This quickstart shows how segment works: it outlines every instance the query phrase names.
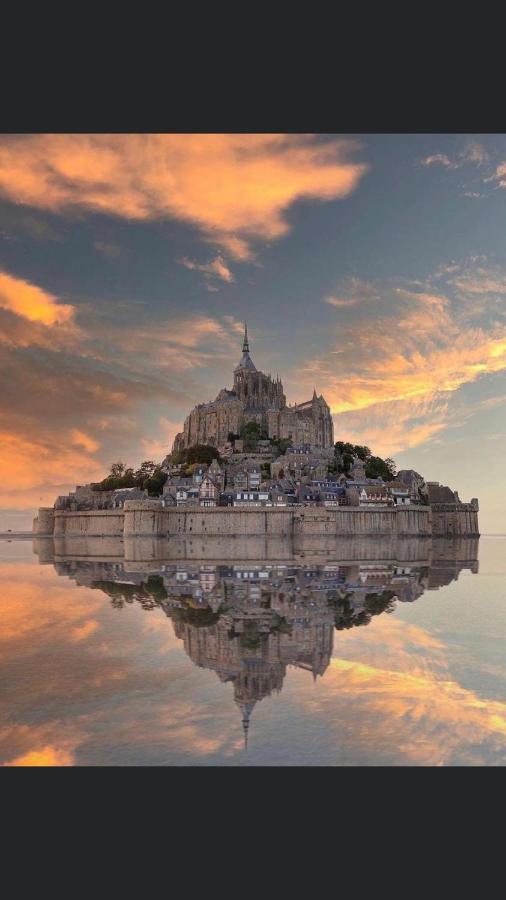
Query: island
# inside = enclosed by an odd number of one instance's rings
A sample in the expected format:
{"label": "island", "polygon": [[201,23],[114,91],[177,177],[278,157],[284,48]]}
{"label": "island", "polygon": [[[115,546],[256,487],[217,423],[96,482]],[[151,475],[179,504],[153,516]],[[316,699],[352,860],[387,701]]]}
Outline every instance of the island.
{"label": "island", "polygon": [[329,404],[314,389],[312,398],[302,403],[287,404],[281,379],[259,371],[252,360],[246,325],[241,358],[233,373],[233,388],[221,390],[215,400],[197,405],[186,418],[182,432],[176,435],[171,452],[158,464],[148,459],[136,471],[117,461],[102,482],[79,485],[70,494],[56,498],[53,507],[40,507],[32,527],[36,536],[151,537],[165,540],[177,537],[247,537],[336,539],[352,535],[382,535],[436,537],[479,537],[477,498],[462,503],[457,492],[412,470],[397,471],[394,461],[373,455],[368,447],[334,440],[334,427]]}

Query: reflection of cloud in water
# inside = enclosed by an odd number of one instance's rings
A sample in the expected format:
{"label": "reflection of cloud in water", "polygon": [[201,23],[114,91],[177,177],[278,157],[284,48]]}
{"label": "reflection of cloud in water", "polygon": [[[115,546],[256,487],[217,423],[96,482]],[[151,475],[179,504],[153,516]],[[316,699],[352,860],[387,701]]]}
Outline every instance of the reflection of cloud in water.
{"label": "reflection of cloud in water", "polygon": [[[469,562],[447,559],[429,567],[390,563],[289,565],[255,562],[242,565],[182,563],[137,565],[92,560],[60,559],[54,568],[12,563],[0,569],[7,587],[2,634],[2,679],[7,686],[6,725],[0,729],[1,757],[6,765],[137,764],[181,764],[244,760],[237,713],[247,734],[254,705],[284,689],[286,698],[276,700],[276,716],[296,715],[301,746],[317,720],[325,724],[320,753],[331,763],[340,763],[343,752],[357,760],[414,764],[481,763],[485,754],[495,760],[504,748],[506,705],[482,699],[449,676],[445,643],[424,629],[387,614],[400,603],[414,601],[428,588],[451,582]],[[255,733],[256,751],[263,740],[283,741],[264,715]],[[317,691],[303,672],[324,680]],[[35,712],[46,717],[42,724],[33,725]],[[203,678],[199,669],[212,670],[213,678]],[[69,580],[58,575],[73,578],[79,587],[69,590]],[[166,616],[172,620],[174,635],[168,629]],[[237,707],[230,704],[230,684]],[[188,670],[188,657],[196,666]]]}
{"label": "reflection of cloud in water", "polygon": [[352,732],[352,741],[365,740],[373,742],[378,752],[386,752],[397,742],[399,752],[407,764],[442,765],[452,761],[457,753],[460,763],[482,762],[482,745],[487,743],[487,753],[495,756],[497,762],[504,761],[506,726],[506,703],[480,699],[473,691],[462,687],[454,681],[445,679],[430,671],[429,660],[424,670],[398,671],[379,668],[362,663],[333,658],[326,679],[326,691],[313,700],[307,698],[309,712],[327,715],[330,721],[338,721],[343,706],[353,702],[355,728]]}

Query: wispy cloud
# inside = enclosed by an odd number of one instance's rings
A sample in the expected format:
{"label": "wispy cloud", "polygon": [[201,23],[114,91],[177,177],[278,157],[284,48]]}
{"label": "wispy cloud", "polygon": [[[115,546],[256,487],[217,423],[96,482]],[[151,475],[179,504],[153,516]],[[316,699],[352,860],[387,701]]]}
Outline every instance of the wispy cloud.
{"label": "wispy cloud", "polygon": [[484,180],[490,182],[496,181],[499,188],[506,188],[506,161],[502,161],[496,168],[492,175]]}
{"label": "wispy cloud", "polygon": [[[462,421],[462,410],[455,407],[451,395],[479,378],[506,370],[506,276],[496,267],[487,266],[481,258],[462,264],[454,263],[440,269],[434,279],[428,279],[424,289],[410,289],[397,285],[369,285],[369,295],[377,298],[374,302],[353,306],[353,315],[336,323],[336,338],[324,348],[318,358],[307,359],[297,372],[297,388],[301,396],[311,390],[317,380],[334,413],[336,430],[341,437],[366,443],[380,451],[392,453],[432,440],[447,427]],[[492,302],[495,316],[489,316]]]}
{"label": "wispy cloud", "polygon": [[93,244],[94,249],[107,259],[114,260],[119,258],[124,255],[124,251],[122,247],[114,242],[96,240]]}
{"label": "wispy cloud", "polygon": [[[229,283],[234,282],[234,276],[222,256],[217,256],[215,259],[208,263],[201,264],[187,258],[183,258],[177,261],[188,269],[201,272],[207,277],[212,277],[217,278]],[[211,290],[213,286],[209,286]]]}
{"label": "wispy cloud", "polygon": [[328,304],[337,308],[349,307],[355,305],[359,302],[357,298],[341,298],[330,296],[325,298],[324,302]]}
{"label": "wispy cloud", "polygon": [[343,281],[338,292],[329,296],[324,298],[324,302],[331,306],[338,308],[343,308],[353,306],[359,304],[363,305],[371,301],[378,300],[379,296],[377,289],[371,283],[356,277],[349,277]]}
{"label": "wispy cloud", "polygon": [[487,163],[489,159],[489,154],[483,145],[479,142],[475,140],[469,140],[462,149],[452,158],[443,153],[437,153],[431,154],[423,158],[419,161],[422,166],[441,166],[448,169],[458,169],[468,165],[474,165],[481,166]]}
{"label": "wispy cloud", "polygon": [[437,153],[428,156],[420,160],[421,164],[425,166],[438,165],[448,168],[455,168],[455,165],[446,154]]}

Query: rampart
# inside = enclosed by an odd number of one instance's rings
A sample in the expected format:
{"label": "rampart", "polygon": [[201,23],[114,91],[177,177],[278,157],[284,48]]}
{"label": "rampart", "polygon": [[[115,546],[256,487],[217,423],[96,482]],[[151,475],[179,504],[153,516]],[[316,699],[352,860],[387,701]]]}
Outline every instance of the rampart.
{"label": "rampart", "polygon": [[120,537],[126,540],[136,537],[175,538],[189,538],[210,536],[226,538],[260,537],[269,539],[289,537],[308,541],[326,536],[330,539],[353,535],[430,536],[432,532],[432,514],[429,507],[365,509],[348,507],[329,509],[320,507],[268,508],[163,508],[157,500],[126,501],[123,509],[82,511],[39,510],[36,534],[54,534],[55,538],[85,537],[89,538]]}
{"label": "rampart", "polygon": [[124,514],[122,509],[114,510],[66,511],[54,510],[54,537],[86,536],[90,537],[123,536],[124,528]]}
{"label": "rampart", "polygon": [[460,536],[464,535],[479,536],[478,515],[478,501],[474,499],[469,503],[463,503],[459,504],[449,503],[431,503],[432,519],[432,531],[434,536]]}
{"label": "rampart", "polygon": [[43,507],[38,509],[38,515],[33,519],[32,531],[34,535],[40,535],[38,534],[46,535],[54,533],[54,521],[55,511],[53,507]]}

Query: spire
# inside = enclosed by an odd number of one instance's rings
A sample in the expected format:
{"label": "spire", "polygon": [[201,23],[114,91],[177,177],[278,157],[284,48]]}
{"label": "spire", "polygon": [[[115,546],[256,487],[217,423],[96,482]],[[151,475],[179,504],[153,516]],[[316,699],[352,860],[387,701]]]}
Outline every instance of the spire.
{"label": "spire", "polygon": [[241,710],[242,714],[242,724],[244,736],[244,749],[247,750],[248,742],[248,732],[250,723],[250,719],[251,713],[255,705],[256,701],[253,700],[247,703],[238,704]]}
{"label": "spire", "polygon": [[245,324],[243,347],[243,354],[241,359],[238,365],[234,371],[236,372],[242,369],[248,369],[256,372],[256,368],[249,354],[249,344],[248,340],[247,327],[246,322]]}
{"label": "spire", "polygon": [[313,401],[317,400],[316,388],[314,386],[313,400]]}

